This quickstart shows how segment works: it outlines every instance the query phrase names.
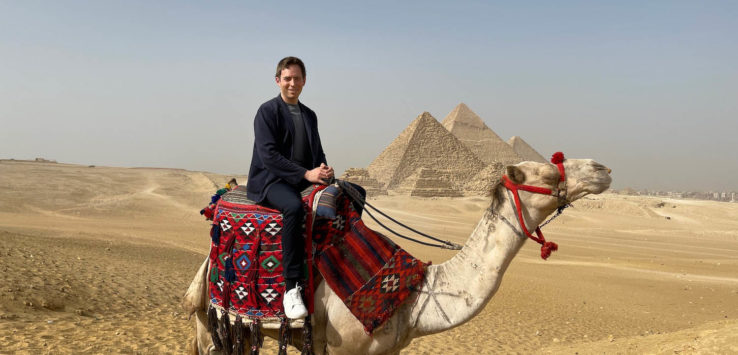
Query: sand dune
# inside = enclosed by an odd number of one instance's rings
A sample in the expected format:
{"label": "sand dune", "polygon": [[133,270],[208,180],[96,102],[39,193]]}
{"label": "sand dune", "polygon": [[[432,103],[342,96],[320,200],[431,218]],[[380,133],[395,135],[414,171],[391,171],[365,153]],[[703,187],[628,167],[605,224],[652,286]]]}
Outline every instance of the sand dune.
{"label": "sand dune", "polygon": [[[222,185],[229,177],[214,174],[170,169],[128,169],[41,163],[0,161],[0,353],[73,353],[78,354],[123,353],[161,354],[185,352],[194,331],[179,307],[180,298],[208,249],[208,225],[198,213],[218,184]],[[414,340],[405,354],[529,353],[607,353],[738,353],[738,204],[623,196],[605,194],[583,199],[543,231],[561,247],[548,261],[540,260],[536,246],[528,242],[511,265],[499,291],[484,311],[470,322],[451,331]],[[383,195],[370,201],[394,216],[422,230],[463,244],[488,202],[483,198],[424,199]],[[432,249],[397,240],[404,248],[423,260],[440,263],[454,255],[453,251]],[[274,350],[271,342],[264,353]]]}

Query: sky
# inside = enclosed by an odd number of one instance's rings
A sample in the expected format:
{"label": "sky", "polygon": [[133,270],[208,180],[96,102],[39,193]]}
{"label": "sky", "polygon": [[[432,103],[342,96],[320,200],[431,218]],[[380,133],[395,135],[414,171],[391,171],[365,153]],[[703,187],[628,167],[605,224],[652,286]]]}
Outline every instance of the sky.
{"label": "sky", "polygon": [[545,157],[562,150],[570,158],[592,158],[612,168],[613,187],[664,190],[738,190],[738,2],[734,1],[409,1],[317,2],[215,1],[0,1],[0,159],[26,159],[42,157],[68,163],[131,167],[164,167],[247,175],[253,147],[253,118],[260,104],[279,94],[274,78],[275,65],[283,56],[299,56],[307,65],[307,81],[300,100],[318,114],[321,136],[329,164],[340,174],[347,167],[365,167],[417,116],[426,110],[440,121],[461,101],[470,106],[503,140],[519,135]]}

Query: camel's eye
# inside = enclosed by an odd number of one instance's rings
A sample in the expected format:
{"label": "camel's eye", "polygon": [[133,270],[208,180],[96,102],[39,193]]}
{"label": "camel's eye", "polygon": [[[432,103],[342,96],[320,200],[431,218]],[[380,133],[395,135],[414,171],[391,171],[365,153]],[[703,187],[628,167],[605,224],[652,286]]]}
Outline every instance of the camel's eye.
{"label": "camel's eye", "polygon": [[605,166],[601,164],[594,162],[592,165],[592,166],[595,171],[603,170],[607,170],[609,169]]}

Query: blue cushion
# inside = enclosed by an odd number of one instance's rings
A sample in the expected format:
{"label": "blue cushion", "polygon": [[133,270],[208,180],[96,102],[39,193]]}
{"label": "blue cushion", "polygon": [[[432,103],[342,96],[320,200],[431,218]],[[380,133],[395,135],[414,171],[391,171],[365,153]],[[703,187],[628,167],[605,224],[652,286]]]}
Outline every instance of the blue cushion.
{"label": "blue cushion", "polygon": [[332,219],[336,218],[336,200],[340,192],[337,186],[331,185],[325,188],[320,196],[317,207],[315,212],[317,217]]}

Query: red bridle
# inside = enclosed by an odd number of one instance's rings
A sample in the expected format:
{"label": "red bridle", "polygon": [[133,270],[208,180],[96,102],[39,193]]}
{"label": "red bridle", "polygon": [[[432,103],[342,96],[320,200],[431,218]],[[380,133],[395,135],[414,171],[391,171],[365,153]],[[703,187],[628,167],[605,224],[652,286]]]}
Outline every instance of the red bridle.
{"label": "red bridle", "polygon": [[541,250],[541,256],[544,260],[548,258],[552,252],[558,250],[558,245],[553,242],[547,242],[544,237],[539,227],[535,228],[536,237],[526,228],[522,213],[520,200],[518,191],[521,190],[529,192],[554,196],[558,198],[561,206],[566,203],[566,178],[564,166],[563,167],[564,156],[562,152],[557,152],[551,157],[551,162],[557,166],[560,173],[560,179],[556,191],[547,188],[513,183],[505,174],[502,178],[505,187],[513,192],[516,210],[521,228],[527,237],[542,245]]}

